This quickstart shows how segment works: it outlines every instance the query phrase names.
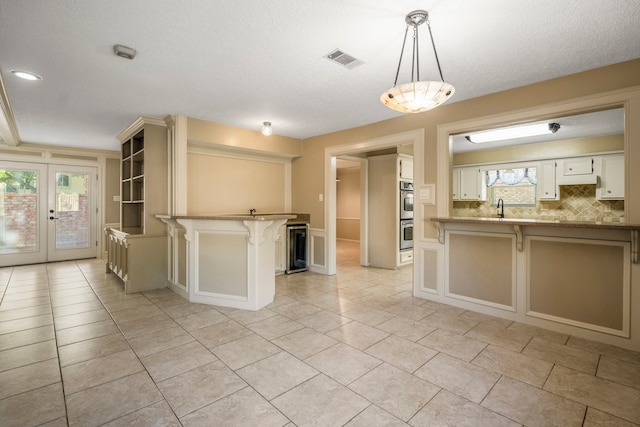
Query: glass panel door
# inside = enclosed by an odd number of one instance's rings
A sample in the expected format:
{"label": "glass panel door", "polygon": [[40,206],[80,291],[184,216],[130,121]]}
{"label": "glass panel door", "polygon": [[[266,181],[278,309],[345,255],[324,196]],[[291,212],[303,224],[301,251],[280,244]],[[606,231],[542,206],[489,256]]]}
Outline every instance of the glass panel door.
{"label": "glass panel door", "polygon": [[55,261],[93,257],[97,256],[96,227],[95,179],[96,172],[95,168],[54,165],[49,165],[49,174],[48,235],[48,261]]}
{"label": "glass panel door", "polygon": [[47,165],[15,162],[0,162],[0,266],[16,265],[43,262],[47,261],[46,244],[46,223],[43,225],[41,220],[46,209],[46,187],[42,186],[46,179]]}

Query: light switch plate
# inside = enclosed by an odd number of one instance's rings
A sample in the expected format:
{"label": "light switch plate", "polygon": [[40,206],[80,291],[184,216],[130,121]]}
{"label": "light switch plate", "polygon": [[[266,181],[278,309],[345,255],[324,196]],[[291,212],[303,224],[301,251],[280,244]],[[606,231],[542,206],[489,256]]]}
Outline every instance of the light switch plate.
{"label": "light switch plate", "polygon": [[419,189],[419,197],[420,201],[424,204],[431,205],[435,205],[435,184],[427,184]]}

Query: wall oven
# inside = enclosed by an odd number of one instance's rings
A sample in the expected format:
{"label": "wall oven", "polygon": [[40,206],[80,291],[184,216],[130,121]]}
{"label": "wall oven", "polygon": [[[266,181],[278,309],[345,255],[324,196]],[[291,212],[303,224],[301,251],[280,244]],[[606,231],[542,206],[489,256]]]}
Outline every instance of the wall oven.
{"label": "wall oven", "polygon": [[400,219],[413,219],[413,186],[412,182],[406,181],[400,181]]}
{"label": "wall oven", "polygon": [[400,250],[413,249],[413,220],[400,220],[400,239],[399,244]]}

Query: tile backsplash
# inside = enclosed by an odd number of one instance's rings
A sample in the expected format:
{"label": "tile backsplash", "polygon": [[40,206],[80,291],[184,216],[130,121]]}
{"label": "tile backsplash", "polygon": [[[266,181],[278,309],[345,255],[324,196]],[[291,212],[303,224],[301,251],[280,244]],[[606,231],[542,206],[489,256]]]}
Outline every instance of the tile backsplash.
{"label": "tile backsplash", "polygon": [[[571,185],[560,187],[560,201],[537,201],[535,207],[505,206],[504,210],[506,218],[530,218],[548,220],[619,222],[624,222],[624,200],[597,200],[595,196],[596,185]],[[453,203],[453,216],[466,217],[495,217],[497,213],[496,206],[491,204],[490,189],[486,202],[465,201],[457,201]]]}

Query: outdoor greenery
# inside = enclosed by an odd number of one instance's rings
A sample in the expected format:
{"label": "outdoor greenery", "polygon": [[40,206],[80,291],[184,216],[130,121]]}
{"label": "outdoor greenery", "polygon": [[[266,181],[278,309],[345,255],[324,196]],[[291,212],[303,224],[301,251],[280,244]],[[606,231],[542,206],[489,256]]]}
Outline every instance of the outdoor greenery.
{"label": "outdoor greenery", "polygon": [[5,170],[0,170],[0,190],[7,192],[18,192],[20,189],[27,193],[31,193],[36,191],[37,181],[37,172],[33,171]]}

